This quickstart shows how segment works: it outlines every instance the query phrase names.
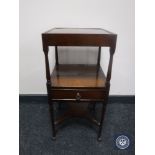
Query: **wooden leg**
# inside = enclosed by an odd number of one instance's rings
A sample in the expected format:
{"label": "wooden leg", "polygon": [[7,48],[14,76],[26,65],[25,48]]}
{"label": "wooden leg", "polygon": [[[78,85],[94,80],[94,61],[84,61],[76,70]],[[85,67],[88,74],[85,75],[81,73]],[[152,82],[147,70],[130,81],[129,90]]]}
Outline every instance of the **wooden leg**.
{"label": "wooden leg", "polygon": [[54,102],[51,101],[50,97],[51,93],[50,88],[50,84],[47,83],[47,86],[48,98],[49,109],[51,121],[52,129],[52,139],[55,140],[56,138],[56,133],[54,119],[54,105],[53,107]]}
{"label": "wooden leg", "polygon": [[50,100],[49,102],[49,107],[51,120],[52,126],[52,139],[55,140],[56,138],[55,124],[54,121],[54,113],[53,104]]}
{"label": "wooden leg", "polygon": [[103,102],[102,108],[101,119],[98,133],[98,137],[97,140],[100,141],[102,140],[101,137],[102,128],[103,124],[104,116],[106,108],[106,104],[104,103]]}

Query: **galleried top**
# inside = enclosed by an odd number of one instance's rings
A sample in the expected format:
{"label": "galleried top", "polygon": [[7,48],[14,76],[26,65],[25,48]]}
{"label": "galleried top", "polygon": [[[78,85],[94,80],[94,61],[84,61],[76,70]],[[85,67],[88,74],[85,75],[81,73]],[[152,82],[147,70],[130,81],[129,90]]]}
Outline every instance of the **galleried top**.
{"label": "galleried top", "polygon": [[115,49],[115,47],[117,35],[113,33],[108,31],[101,28],[54,28],[52,29],[47,31],[43,33],[42,34],[43,47],[45,51],[47,48],[49,46],[104,46],[113,47],[111,48]]}
{"label": "galleried top", "polygon": [[100,28],[54,28],[50,30],[45,32],[45,33],[52,34],[115,34],[111,32]]}

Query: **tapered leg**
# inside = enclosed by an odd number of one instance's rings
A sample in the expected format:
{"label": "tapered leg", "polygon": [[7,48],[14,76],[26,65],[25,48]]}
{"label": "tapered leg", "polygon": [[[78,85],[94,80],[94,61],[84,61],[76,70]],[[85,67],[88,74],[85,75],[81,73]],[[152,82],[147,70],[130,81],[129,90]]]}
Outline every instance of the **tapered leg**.
{"label": "tapered leg", "polygon": [[52,139],[55,140],[56,138],[56,133],[54,119],[54,107],[53,106],[54,102],[51,101],[50,96],[51,95],[50,86],[48,83],[47,85],[48,99],[49,109],[51,121],[52,129]]}
{"label": "tapered leg", "polygon": [[52,126],[52,139],[55,140],[56,138],[55,124],[54,121],[54,113],[53,104],[55,104],[50,101],[48,101],[49,103],[49,107],[50,115]]}
{"label": "tapered leg", "polygon": [[102,140],[101,137],[102,128],[103,124],[104,117],[106,108],[106,104],[104,103],[103,102],[102,107],[101,119],[99,127],[98,136],[97,140],[100,141]]}

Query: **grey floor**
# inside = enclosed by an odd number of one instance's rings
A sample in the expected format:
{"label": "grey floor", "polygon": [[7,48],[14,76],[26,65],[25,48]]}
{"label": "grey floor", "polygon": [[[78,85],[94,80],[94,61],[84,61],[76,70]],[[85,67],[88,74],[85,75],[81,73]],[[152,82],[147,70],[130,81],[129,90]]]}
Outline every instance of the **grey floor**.
{"label": "grey floor", "polygon": [[[120,102],[119,100],[112,102],[108,104],[106,112],[105,117],[102,134],[102,142],[99,142],[96,140],[97,136],[97,129],[92,126],[87,120],[81,119],[74,119],[67,121],[61,126],[57,135],[57,140],[53,141],[51,138],[51,129],[49,116],[48,105],[46,102],[42,101],[43,102],[31,101],[33,102],[27,101],[20,101],[20,155],[134,155],[134,104],[129,102],[129,103]],[[120,150],[115,147],[115,137],[120,134],[124,134],[129,137],[131,142],[130,147],[126,150]],[[97,114],[97,118],[100,114],[101,105],[98,104],[96,108]]]}

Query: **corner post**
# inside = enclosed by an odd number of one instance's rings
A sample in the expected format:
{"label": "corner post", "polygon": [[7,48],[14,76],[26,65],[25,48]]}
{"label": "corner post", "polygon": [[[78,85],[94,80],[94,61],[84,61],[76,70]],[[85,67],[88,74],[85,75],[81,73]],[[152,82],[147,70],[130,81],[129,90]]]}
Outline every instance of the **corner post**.
{"label": "corner post", "polygon": [[58,59],[58,48],[59,47],[55,46],[55,55],[56,65],[58,65],[59,64]]}
{"label": "corner post", "polygon": [[47,45],[47,47],[45,46],[44,45],[43,52],[44,50],[45,60],[46,74],[47,83],[46,84],[48,96],[48,100],[49,108],[50,115],[52,127],[52,132],[53,130],[52,135],[52,139],[55,140],[56,138],[55,124],[54,121],[54,111],[53,104],[51,100],[51,95],[52,97],[51,90],[51,85],[50,74],[50,70],[48,57],[48,53],[49,49]]}
{"label": "corner post", "polygon": [[100,64],[101,50],[101,46],[99,46],[98,53],[97,65],[99,66]]}
{"label": "corner post", "polygon": [[102,130],[103,122],[105,114],[106,108],[108,101],[109,96],[110,84],[111,77],[112,67],[113,59],[113,55],[115,51],[115,49],[111,47],[110,48],[110,58],[108,68],[106,80],[106,89],[105,87],[106,90],[105,101],[103,102],[101,116],[100,124],[98,133],[98,137],[97,140],[99,141],[103,140],[101,138],[101,134]]}

